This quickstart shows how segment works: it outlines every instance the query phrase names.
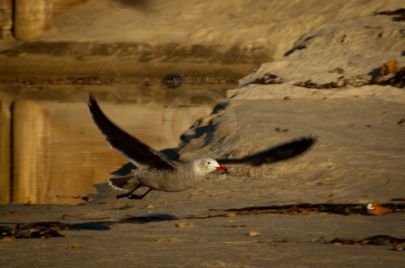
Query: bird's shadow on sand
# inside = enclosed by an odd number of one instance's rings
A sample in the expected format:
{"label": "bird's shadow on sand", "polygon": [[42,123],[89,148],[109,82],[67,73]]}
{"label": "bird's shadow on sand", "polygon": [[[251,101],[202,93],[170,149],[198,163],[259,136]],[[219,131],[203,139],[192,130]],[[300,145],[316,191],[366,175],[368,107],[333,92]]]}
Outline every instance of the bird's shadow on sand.
{"label": "bird's shadow on sand", "polygon": [[161,222],[178,220],[178,217],[171,214],[147,214],[149,215],[132,216],[121,219],[117,221],[93,221],[85,222],[81,223],[69,224],[69,229],[74,230],[86,230],[105,231],[110,230],[112,225],[125,223],[140,224],[145,224],[155,222]]}
{"label": "bird's shadow on sand", "polygon": [[171,214],[147,214],[149,215],[136,216],[128,217],[119,221],[119,223],[125,223],[144,224],[154,222],[160,222],[169,221],[178,220],[179,218]]}
{"label": "bird's shadow on sand", "polygon": [[87,230],[102,231],[106,231],[111,229],[110,226],[114,223],[110,221],[88,221],[90,222],[77,223],[73,224],[69,224],[69,229],[72,230]]}
{"label": "bird's shadow on sand", "polygon": [[[80,231],[84,230],[91,231],[106,231],[111,230],[111,226],[117,224],[129,223],[138,224],[145,224],[155,222],[161,222],[178,220],[179,218],[171,214],[147,214],[149,215],[133,216],[128,217],[115,221],[108,220],[102,221],[90,221],[75,223],[65,223],[56,221],[50,222],[38,222],[24,223],[24,224],[17,222],[0,222],[0,227],[5,226],[13,226],[26,229],[30,226],[34,226],[37,228],[47,229]],[[27,225],[28,227],[23,227]]]}
{"label": "bird's shadow on sand", "polygon": [[[91,221],[69,224],[61,223],[57,223],[57,225],[61,225],[62,229],[67,229],[75,231],[87,230],[96,231],[106,231],[111,230],[111,226],[117,224],[129,223],[136,224],[145,224],[155,222],[161,222],[177,220],[180,218],[170,214],[147,214],[149,215],[133,216],[121,219],[117,221]],[[11,223],[6,223],[9,224]]]}

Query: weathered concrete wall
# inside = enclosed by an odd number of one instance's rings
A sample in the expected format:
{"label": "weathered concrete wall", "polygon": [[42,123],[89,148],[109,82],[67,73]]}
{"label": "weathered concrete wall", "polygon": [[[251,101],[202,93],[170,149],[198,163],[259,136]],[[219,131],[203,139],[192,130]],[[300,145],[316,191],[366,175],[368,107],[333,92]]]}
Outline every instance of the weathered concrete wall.
{"label": "weathered concrete wall", "polygon": [[11,201],[15,203],[43,203],[44,201],[48,179],[48,165],[47,150],[50,132],[50,127],[49,116],[43,108],[34,102],[21,100],[14,103],[12,108],[13,118],[12,124],[13,139],[12,144],[13,148],[12,195]]}
{"label": "weathered concrete wall", "polygon": [[89,0],[51,0],[49,1],[53,1],[53,10],[54,14],[58,14],[61,13],[70,7],[73,6],[87,2]]}
{"label": "weathered concrete wall", "polygon": [[8,203],[10,200],[10,155],[11,151],[10,146],[10,114],[9,105],[3,101],[0,101],[0,204]]}
{"label": "weathered concrete wall", "polygon": [[38,36],[51,27],[52,12],[52,8],[53,2],[45,0],[32,0],[28,1],[24,0],[14,0],[14,34],[17,39],[22,40],[29,40]]}
{"label": "weathered concrete wall", "polygon": [[23,0],[2,0],[0,3],[1,24],[0,28],[2,29],[0,38],[11,36],[12,31],[14,31],[14,37],[20,40],[30,40],[40,35],[45,31],[51,28],[52,24],[52,19],[55,14],[61,13],[71,6],[77,5],[85,2],[88,0],[29,0],[31,1]]}
{"label": "weathered concrete wall", "polygon": [[4,0],[0,1],[0,39],[6,39],[11,38],[12,33],[13,19],[13,0]]}

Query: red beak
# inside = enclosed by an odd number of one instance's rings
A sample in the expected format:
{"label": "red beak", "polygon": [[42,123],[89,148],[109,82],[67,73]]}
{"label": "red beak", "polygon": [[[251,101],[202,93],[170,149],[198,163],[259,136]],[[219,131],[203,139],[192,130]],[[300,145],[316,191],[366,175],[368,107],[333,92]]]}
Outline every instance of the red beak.
{"label": "red beak", "polygon": [[221,165],[220,166],[216,168],[216,169],[225,173],[229,173],[227,172],[227,168]]}

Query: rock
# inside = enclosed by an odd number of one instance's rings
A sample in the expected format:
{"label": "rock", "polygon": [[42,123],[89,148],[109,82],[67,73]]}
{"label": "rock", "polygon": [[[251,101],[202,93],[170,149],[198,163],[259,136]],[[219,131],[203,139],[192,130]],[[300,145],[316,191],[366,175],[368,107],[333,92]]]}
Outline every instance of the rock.
{"label": "rock", "polygon": [[186,222],[185,221],[177,223],[174,225],[178,228],[183,229],[192,229],[196,227],[194,223],[190,222]]}
{"label": "rock", "polygon": [[252,231],[254,230],[250,231],[249,230],[248,236],[253,237],[261,236],[260,235],[260,233],[256,231]]}

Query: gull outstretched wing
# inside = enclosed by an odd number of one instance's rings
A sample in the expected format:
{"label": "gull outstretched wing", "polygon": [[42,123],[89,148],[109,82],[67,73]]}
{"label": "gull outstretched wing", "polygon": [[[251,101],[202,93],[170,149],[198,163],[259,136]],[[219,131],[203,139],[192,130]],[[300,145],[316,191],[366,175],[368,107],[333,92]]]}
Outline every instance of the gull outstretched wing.
{"label": "gull outstretched wing", "polygon": [[162,154],[160,152],[156,151],[136,138],[127,133],[117,126],[103,113],[94,97],[89,93],[89,108],[95,122],[98,127],[105,136],[110,145],[129,159],[132,163],[138,167],[147,168],[153,168],[171,170],[175,169],[173,162],[168,159]]}

